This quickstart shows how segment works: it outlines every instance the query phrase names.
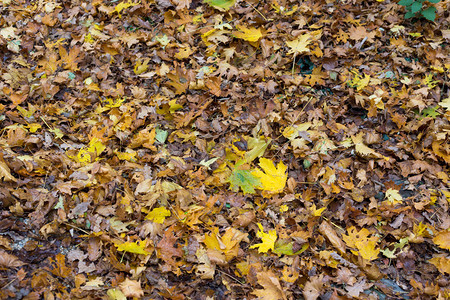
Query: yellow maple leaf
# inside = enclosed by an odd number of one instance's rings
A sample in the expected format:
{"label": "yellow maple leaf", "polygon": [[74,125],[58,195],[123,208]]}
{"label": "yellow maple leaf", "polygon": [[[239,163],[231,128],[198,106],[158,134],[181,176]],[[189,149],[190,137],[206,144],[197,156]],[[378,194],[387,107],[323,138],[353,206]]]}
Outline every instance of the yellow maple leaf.
{"label": "yellow maple leaf", "polygon": [[219,228],[214,227],[212,234],[205,234],[204,242],[207,248],[215,250],[225,255],[225,260],[229,261],[238,255],[239,247],[239,243],[243,240],[248,242],[247,235],[240,231],[231,227],[227,228],[225,232],[221,238],[219,232]]}
{"label": "yellow maple leaf", "polygon": [[250,173],[252,174],[260,179],[262,189],[270,193],[277,193],[281,192],[284,188],[286,184],[287,178],[287,172],[286,174],[287,167],[282,163],[284,162],[279,162],[276,167],[272,161],[266,158],[260,158],[259,166],[263,169],[264,173],[260,169],[256,169]]}
{"label": "yellow maple leaf", "polygon": [[354,76],[350,81],[349,79],[348,84],[352,87],[356,87],[357,91],[361,91],[362,90],[369,85],[370,79],[371,79],[370,75],[366,74],[364,74],[364,78],[360,75],[359,75],[357,71],[353,70],[351,71],[354,75]]}
{"label": "yellow maple leaf", "polygon": [[262,39],[263,34],[261,30],[253,27],[247,28],[246,27],[237,25],[237,27],[238,31],[233,32],[233,35],[237,38],[238,38],[251,42],[257,42],[261,37]]}
{"label": "yellow maple leaf", "polygon": [[82,165],[86,165],[93,162],[98,160],[99,158],[98,157],[106,148],[98,138],[94,137],[90,141],[88,145],[81,149],[80,149],[76,155],[69,155],[68,153],[68,157],[82,164]]}
{"label": "yellow maple leaf", "polygon": [[402,203],[403,199],[398,190],[397,190],[390,188],[386,191],[385,197],[387,200],[383,201],[395,206],[397,204]]}
{"label": "yellow maple leaf", "polygon": [[350,250],[356,255],[360,254],[362,258],[370,261],[376,259],[380,251],[381,250],[376,248],[378,240],[378,237],[374,236],[368,237],[372,234],[365,227],[359,231],[353,226],[347,229],[348,235],[343,235],[343,240],[347,245],[347,246],[351,248],[355,248],[359,251]]}
{"label": "yellow maple leaf", "polygon": [[437,234],[433,239],[433,242],[441,248],[445,249],[450,250],[450,231],[446,230],[448,231],[442,231]]}
{"label": "yellow maple leaf", "polygon": [[162,224],[164,222],[165,218],[171,215],[171,212],[164,207],[160,207],[153,209],[146,217],[146,219],[150,220],[156,223]]}
{"label": "yellow maple leaf", "polygon": [[258,252],[260,253],[264,252],[268,252],[268,250],[274,250],[275,242],[277,239],[277,235],[276,230],[271,230],[267,233],[264,232],[264,230],[263,226],[259,223],[257,223],[258,226],[260,230],[258,231],[257,236],[258,237],[263,241],[250,247],[250,249],[258,248]]}
{"label": "yellow maple leaf", "polygon": [[145,240],[139,240],[135,242],[125,242],[120,244],[118,243],[114,243],[117,248],[118,251],[124,251],[137,254],[139,254],[148,255],[152,253],[145,250],[147,246],[147,241]]}
{"label": "yellow maple leaf", "polygon": [[296,39],[291,41],[287,41],[286,44],[291,48],[288,52],[288,54],[292,54],[296,55],[300,53],[307,52],[311,51],[310,50],[307,46],[311,43],[311,36],[309,33],[305,33],[307,34],[302,35]]}
{"label": "yellow maple leaf", "polygon": [[322,213],[326,208],[327,207],[323,207],[319,209],[317,209],[315,204],[313,204],[310,208],[310,209],[312,212],[313,216],[320,217]]}
{"label": "yellow maple leaf", "polygon": [[432,264],[443,274],[444,272],[450,274],[450,257],[434,257],[428,261]]}
{"label": "yellow maple leaf", "polygon": [[114,10],[109,14],[115,13],[116,11],[118,15],[120,19],[121,17],[121,11],[130,7],[132,7],[137,5],[140,3],[134,3],[130,0],[127,2],[123,1],[116,5]]}

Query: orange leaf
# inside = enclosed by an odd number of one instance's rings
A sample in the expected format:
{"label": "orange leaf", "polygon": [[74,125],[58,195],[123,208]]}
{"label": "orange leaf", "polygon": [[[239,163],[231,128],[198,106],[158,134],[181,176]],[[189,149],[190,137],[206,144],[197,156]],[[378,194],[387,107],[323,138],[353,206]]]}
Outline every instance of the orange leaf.
{"label": "orange leaf", "polygon": [[448,231],[442,231],[437,234],[433,239],[433,242],[440,247],[444,249],[450,250],[450,231],[446,230]]}

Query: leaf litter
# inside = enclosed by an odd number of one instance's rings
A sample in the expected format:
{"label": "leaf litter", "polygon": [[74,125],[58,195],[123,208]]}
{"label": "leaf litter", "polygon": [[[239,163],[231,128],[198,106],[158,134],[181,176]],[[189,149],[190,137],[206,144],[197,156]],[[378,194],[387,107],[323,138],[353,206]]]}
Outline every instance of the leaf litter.
{"label": "leaf litter", "polygon": [[449,112],[448,1],[437,1],[435,23],[422,19],[404,20],[404,8],[393,1],[236,1],[232,0],[184,1],[43,1],[35,3],[19,0],[2,2],[0,112],[0,299],[317,299],[364,298],[445,299],[450,297],[449,214]]}

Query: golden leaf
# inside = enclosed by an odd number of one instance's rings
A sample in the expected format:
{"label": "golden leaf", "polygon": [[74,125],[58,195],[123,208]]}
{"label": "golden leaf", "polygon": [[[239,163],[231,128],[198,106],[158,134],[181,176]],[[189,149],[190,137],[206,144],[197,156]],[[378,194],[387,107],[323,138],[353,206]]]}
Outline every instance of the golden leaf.
{"label": "golden leaf", "polygon": [[238,25],[237,27],[239,31],[237,31],[233,32],[234,36],[241,39],[251,42],[256,42],[260,39],[262,38],[263,34],[260,29],[259,29],[252,27],[248,28],[241,26]]}
{"label": "golden leaf", "polygon": [[369,237],[370,233],[365,227],[359,231],[353,226],[347,229],[348,235],[343,235],[343,239],[347,246],[351,248],[355,248],[359,251],[351,251],[357,256],[358,252],[361,257],[370,261],[376,259],[380,251],[381,250],[376,248],[378,240],[378,237],[374,236]]}
{"label": "golden leaf", "polygon": [[261,158],[259,164],[263,171],[257,169],[251,172],[256,177],[260,178],[261,184],[262,189],[270,193],[278,193],[282,192],[286,184],[287,178],[287,172],[286,174],[287,167],[281,162],[275,167],[274,163],[270,160],[265,158]]}
{"label": "golden leaf", "polygon": [[257,224],[260,230],[257,234],[257,237],[261,238],[262,242],[254,245],[249,248],[251,249],[258,248],[258,253],[267,252],[270,250],[274,250],[275,242],[277,239],[277,235],[276,230],[270,230],[269,233],[265,233],[263,227],[259,222],[258,224]]}
{"label": "golden leaf", "polygon": [[446,230],[448,231],[442,231],[437,234],[433,239],[433,242],[441,248],[445,249],[450,250],[450,231]]}

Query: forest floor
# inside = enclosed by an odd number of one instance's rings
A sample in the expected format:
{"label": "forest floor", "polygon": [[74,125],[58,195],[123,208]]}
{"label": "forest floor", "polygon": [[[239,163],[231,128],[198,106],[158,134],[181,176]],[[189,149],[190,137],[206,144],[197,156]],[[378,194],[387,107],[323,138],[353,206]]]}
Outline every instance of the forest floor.
{"label": "forest floor", "polygon": [[419,17],[405,19],[406,8],[394,1],[330,0],[300,1],[211,0],[208,4],[197,0],[60,1],[3,0],[0,6],[1,79],[0,84],[0,299],[319,299],[450,299],[450,219],[449,215],[450,111],[450,1],[428,3],[421,9],[429,20],[436,7],[435,22]]}

